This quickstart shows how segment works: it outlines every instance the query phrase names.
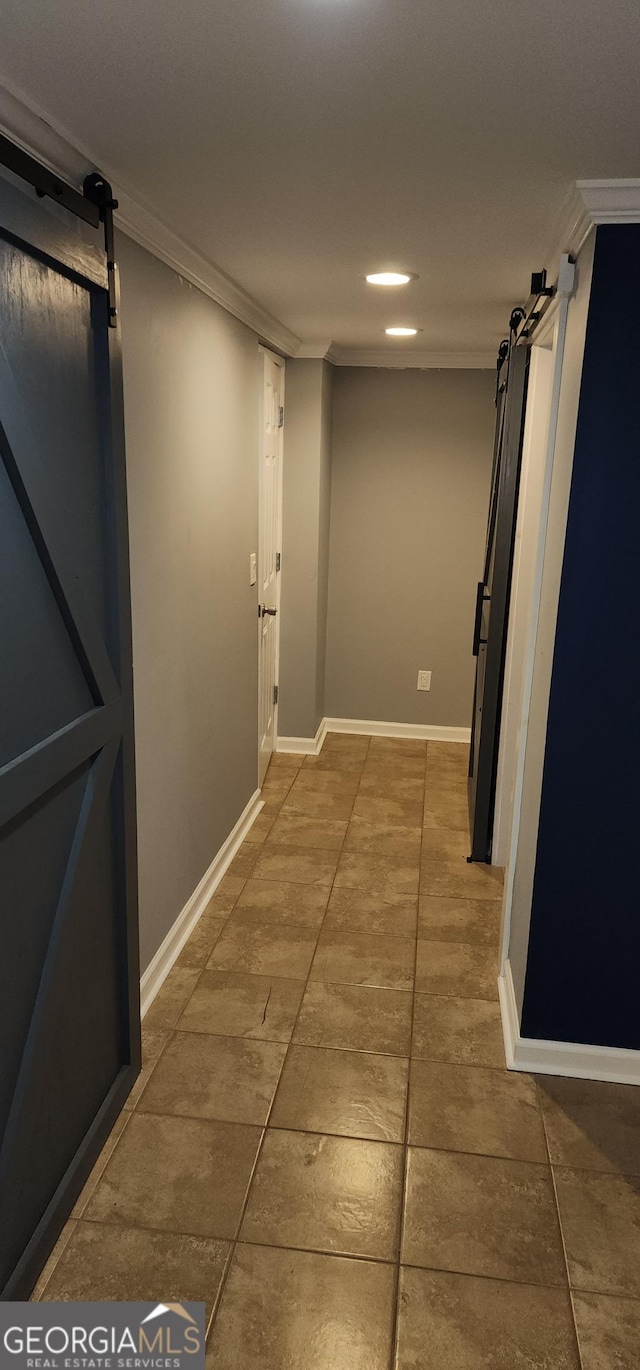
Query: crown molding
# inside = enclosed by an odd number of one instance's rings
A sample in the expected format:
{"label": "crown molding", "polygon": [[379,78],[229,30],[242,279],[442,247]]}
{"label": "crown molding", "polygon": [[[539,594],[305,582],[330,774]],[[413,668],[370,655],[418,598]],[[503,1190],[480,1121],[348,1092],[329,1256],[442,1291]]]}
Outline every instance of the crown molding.
{"label": "crown molding", "polygon": [[332,344],[331,340],[310,340],[301,342],[295,354],[296,359],[330,359],[330,354],[332,351]]}
{"label": "crown molding", "polygon": [[591,222],[597,224],[640,223],[640,179],[602,179],[600,180],[579,180],[576,184],[577,193]]}
{"label": "crown molding", "polygon": [[70,134],[30,101],[5,83],[0,88],[0,128],[12,139],[58,174],[80,188],[85,175],[98,167],[114,186],[119,205],[114,217],[119,228],[255,332],[260,339],[286,355],[295,355],[300,345],[300,338],[266,310],[234,280],[185,241],[163,222],[153,207],[140,200],[122,180],[116,171],[93,156],[90,149],[80,146]]}
{"label": "crown molding", "polygon": [[547,255],[551,280],[557,274],[563,254],[567,254],[575,260],[593,228],[601,224],[624,224],[640,222],[640,179],[601,179],[597,180],[579,180],[572,184],[556,224]]}
{"label": "crown molding", "polygon": [[361,349],[333,346],[331,359],[337,366],[370,367],[392,369],[495,369],[495,355],[493,351],[444,352],[409,350],[403,351],[379,348]]}

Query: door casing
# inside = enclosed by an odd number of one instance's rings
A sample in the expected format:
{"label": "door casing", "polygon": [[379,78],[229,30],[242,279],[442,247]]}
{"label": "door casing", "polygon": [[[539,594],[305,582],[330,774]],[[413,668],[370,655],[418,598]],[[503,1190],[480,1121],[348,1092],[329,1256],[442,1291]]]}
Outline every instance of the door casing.
{"label": "door casing", "polygon": [[[283,448],[284,422],[279,419],[284,413],[285,360],[261,345],[259,349],[263,363],[260,396],[259,485],[258,600],[258,748],[259,786],[263,782],[278,735],[278,700],[273,696],[279,684],[280,636],[282,516],[283,488]],[[267,473],[268,446],[272,448],[274,465],[273,472]],[[275,617],[263,616],[261,611],[268,598],[268,608],[276,608]],[[274,451],[272,440],[276,438]]]}

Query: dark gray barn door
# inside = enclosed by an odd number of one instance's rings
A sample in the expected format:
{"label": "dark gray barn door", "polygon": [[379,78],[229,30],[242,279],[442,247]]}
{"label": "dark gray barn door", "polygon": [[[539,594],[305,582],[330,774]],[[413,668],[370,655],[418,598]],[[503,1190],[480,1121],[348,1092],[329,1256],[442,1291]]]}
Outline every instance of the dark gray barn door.
{"label": "dark gray barn door", "polygon": [[530,350],[525,342],[517,343],[513,331],[504,351],[498,373],[496,434],[491,495],[483,580],[477,587],[476,616],[473,650],[477,659],[471,744],[469,790],[471,836],[471,861],[491,861],[491,850],[509,606]]}
{"label": "dark gray barn door", "polygon": [[0,168],[0,875],[2,957],[0,961],[0,1284],[3,1298],[26,1297],[140,1068],[131,658],[124,466],[118,328],[111,326],[103,224],[94,210],[88,222],[63,204],[40,198],[25,180]]}

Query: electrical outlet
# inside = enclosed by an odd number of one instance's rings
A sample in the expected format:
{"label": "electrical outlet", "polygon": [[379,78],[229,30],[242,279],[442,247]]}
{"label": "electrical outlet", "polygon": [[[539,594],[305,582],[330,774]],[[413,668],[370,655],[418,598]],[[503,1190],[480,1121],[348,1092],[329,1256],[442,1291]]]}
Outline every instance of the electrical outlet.
{"label": "electrical outlet", "polygon": [[432,672],[425,670],[418,671],[417,689],[420,691],[429,691],[431,687],[431,680]]}

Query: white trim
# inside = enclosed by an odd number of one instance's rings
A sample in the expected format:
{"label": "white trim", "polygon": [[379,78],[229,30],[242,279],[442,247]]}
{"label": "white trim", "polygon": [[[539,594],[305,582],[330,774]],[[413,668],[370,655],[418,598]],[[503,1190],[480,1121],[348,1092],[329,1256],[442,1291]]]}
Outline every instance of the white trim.
{"label": "white trim", "polygon": [[292,753],[310,755],[319,755],[327,732],[326,720],[322,719],[314,738],[296,737],[278,737],[276,749],[278,753]]}
{"label": "white trim", "polygon": [[640,179],[621,179],[577,180],[576,187],[578,195],[591,222],[595,224],[635,223],[640,221]]}
{"label": "white trim", "polygon": [[294,355],[300,345],[299,338],[265,309],[237,283],[211,261],[191,247],[160,218],[153,206],[140,200],[115,171],[95,157],[50,116],[5,83],[0,89],[0,128],[10,137],[60,175],[79,187],[86,172],[98,167],[113,185],[119,205],[114,217],[119,228],[250,328],[263,340],[287,355]]}
{"label": "white trim", "polygon": [[411,350],[397,350],[391,346],[387,348],[358,349],[338,346],[334,344],[326,355],[336,366],[351,366],[395,369],[495,369],[495,353],[487,351],[469,352],[443,352]]}
{"label": "white trim", "polygon": [[640,1086],[640,1051],[621,1048],[576,1043],[524,1038],[520,1036],[518,1015],[510,964],[507,960],[498,984],[507,1069],[537,1074],[546,1074]]}
{"label": "white trim", "polygon": [[561,253],[569,253],[575,260],[595,225],[602,224],[640,223],[640,179],[622,179],[579,180],[572,184],[556,224],[547,256],[551,275]]}
{"label": "white trim", "polygon": [[140,984],[141,1006],[141,1017],[144,1017],[205,909],[225,873],[264,804],[259,789],[252,796],[237,822],[175,921],[141,978]]}
{"label": "white trim", "polygon": [[470,743],[471,731],[469,727],[457,727],[445,725],[433,725],[332,718],[327,717],[324,721],[328,732],[353,734],[405,739],[425,739],[429,740],[465,743]]}
{"label": "white trim", "polygon": [[322,340],[318,341],[311,340],[301,342],[296,353],[296,358],[303,359],[329,359],[333,357],[333,345],[331,340]]}

